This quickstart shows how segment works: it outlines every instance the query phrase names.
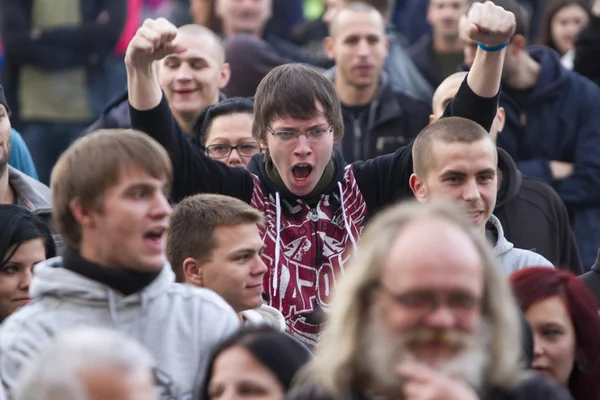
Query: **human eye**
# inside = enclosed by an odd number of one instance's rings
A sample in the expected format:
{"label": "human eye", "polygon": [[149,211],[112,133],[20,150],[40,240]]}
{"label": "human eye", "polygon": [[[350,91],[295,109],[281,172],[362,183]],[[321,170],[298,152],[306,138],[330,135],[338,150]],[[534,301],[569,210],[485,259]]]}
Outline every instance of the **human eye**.
{"label": "human eye", "polygon": [[275,132],[275,135],[281,139],[284,140],[289,140],[295,137],[296,133],[291,131],[277,131],[279,132]]}
{"label": "human eye", "polygon": [[230,146],[229,145],[221,144],[218,144],[209,146],[208,145],[209,155],[221,156],[225,155],[229,152],[230,148]]}
{"label": "human eye", "polygon": [[238,146],[241,151],[246,153],[251,152],[257,151],[259,147],[257,143],[245,143]]}
{"label": "human eye", "polygon": [[8,264],[0,270],[0,273],[4,275],[13,275],[19,272],[19,267],[16,265],[12,264]]}
{"label": "human eye", "polygon": [[542,335],[546,338],[552,341],[557,340],[563,333],[562,331],[556,328],[547,328],[542,331]]}

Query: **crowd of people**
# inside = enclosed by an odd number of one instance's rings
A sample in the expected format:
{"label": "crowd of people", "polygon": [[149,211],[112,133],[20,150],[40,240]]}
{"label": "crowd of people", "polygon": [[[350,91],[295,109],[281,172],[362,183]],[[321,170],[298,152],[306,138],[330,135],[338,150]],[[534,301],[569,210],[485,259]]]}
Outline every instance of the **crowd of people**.
{"label": "crowd of people", "polygon": [[600,0],[497,1],[427,0],[0,0],[1,52],[0,137],[0,399],[25,400],[301,400],[518,400],[600,400],[600,62]]}

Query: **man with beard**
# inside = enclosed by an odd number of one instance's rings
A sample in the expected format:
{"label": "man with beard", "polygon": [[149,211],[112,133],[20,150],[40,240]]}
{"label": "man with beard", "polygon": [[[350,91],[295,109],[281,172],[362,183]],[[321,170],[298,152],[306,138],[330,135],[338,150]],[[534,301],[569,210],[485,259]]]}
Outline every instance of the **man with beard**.
{"label": "man with beard", "polygon": [[498,257],[502,271],[507,275],[518,269],[534,266],[553,266],[543,256],[531,251],[517,248],[505,238],[503,227],[498,218],[492,214],[495,208],[498,190],[498,154],[493,140],[485,129],[479,125],[463,118],[450,117],[441,119],[425,128],[417,137],[412,148],[414,173],[410,176],[410,186],[417,200],[421,202],[427,202],[437,198],[452,200],[461,206],[469,215],[473,223],[481,233],[482,237],[487,237],[494,248],[494,253]]}
{"label": "man with beard", "polygon": [[457,400],[496,399],[569,399],[568,393],[540,376],[526,374],[518,344],[521,335],[518,311],[507,283],[500,271],[493,253],[483,237],[458,207],[448,203],[431,202],[426,204],[415,203],[398,205],[378,215],[366,229],[361,239],[357,256],[338,284],[333,300],[329,319],[314,358],[290,396],[290,400],[307,399]]}
{"label": "man with beard", "polygon": [[50,189],[45,185],[30,177],[18,170],[10,166],[8,163],[11,153],[11,124],[9,119],[10,111],[2,86],[0,86],[0,204],[15,204],[24,207],[37,214],[48,226],[51,230],[56,243],[59,245],[61,241],[54,228],[51,218],[51,198]]}

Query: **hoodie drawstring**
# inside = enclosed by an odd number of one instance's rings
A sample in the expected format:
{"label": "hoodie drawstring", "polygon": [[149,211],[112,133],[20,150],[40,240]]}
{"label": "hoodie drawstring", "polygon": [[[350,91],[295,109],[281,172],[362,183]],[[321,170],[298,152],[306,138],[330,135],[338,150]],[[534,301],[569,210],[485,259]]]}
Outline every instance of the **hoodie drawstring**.
{"label": "hoodie drawstring", "polygon": [[338,182],[338,186],[340,195],[341,209],[345,228],[346,232],[347,232],[352,243],[354,252],[358,251],[357,250],[357,245],[352,233],[350,227],[347,217],[346,212],[344,201],[343,190],[341,182]]}
{"label": "hoodie drawstring", "polygon": [[114,327],[116,330],[118,327],[118,315],[116,303],[115,295],[113,291],[109,289],[108,291],[107,289],[107,294],[110,317]]}
{"label": "hoodie drawstring", "polygon": [[279,192],[275,192],[276,204],[276,233],[275,256],[275,261],[273,279],[273,296],[275,297],[277,296],[278,282],[279,278],[278,275],[280,255],[280,234],[281,212],[281,208]]}

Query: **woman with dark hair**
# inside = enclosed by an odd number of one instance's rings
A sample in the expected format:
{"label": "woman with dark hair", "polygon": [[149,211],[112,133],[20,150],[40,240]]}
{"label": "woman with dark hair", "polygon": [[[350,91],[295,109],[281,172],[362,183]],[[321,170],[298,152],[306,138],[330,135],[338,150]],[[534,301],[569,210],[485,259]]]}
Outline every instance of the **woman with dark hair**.
{"label": "woman with dark hair", "polygon": [[575,400],[596,400],[600,398],[600,318],[598,314],[594,297],[585,284],[570,272],[542,267],[535,267],[514,272],[509,279],[518,302],[532,328],[534,340],[534,354],[532,368],[568,389]]}
{"label": "woman with dark hair", "polygon": [[227,398],[229,400],[251,398],[255,400],[282,400],[289,389],[296,374],[311,358],[311,354],[307,347],[292,337],[267,326],[244,328],[222,343],[214,350],[207,369],[204,384],[198,400],[214,400]]}
{"label": "woman with dark hair", "polygon": [[233,167],[238,166],[247,166],[251,158],[256,154],[260,153],[261,149],[260,145],[252,134],[253,115],[254,110],[252,100],[244,98],[231,98],[207,107],[196,119],[191,126],[191,133],[192,141],[202,147],[209,157]]}
{"label": "woman with dark hair", "polygon": [[48,228],[36,215],[22,207],[14,205],[0,205],[0,322],[10,315],[19,307],[29,302],[29,285],[32,277],[34,265],[49,258],[56,256],[56,248],[51,234]]}
{"label": "woman with dark hair", "polygon": [[557,51],[562,58],[563,66],[569,69],[573,69],[574,51],[575,43],[580,31],[587,26],[590,18],[590,5],[584,0],[552,0],[548,5],[541,23],[540,32],[538,39],[538,44],[550,47]]}

